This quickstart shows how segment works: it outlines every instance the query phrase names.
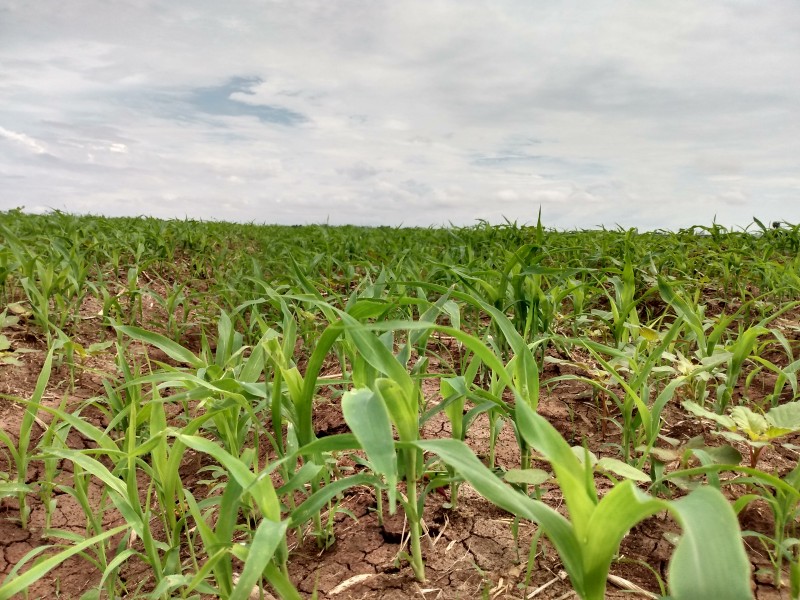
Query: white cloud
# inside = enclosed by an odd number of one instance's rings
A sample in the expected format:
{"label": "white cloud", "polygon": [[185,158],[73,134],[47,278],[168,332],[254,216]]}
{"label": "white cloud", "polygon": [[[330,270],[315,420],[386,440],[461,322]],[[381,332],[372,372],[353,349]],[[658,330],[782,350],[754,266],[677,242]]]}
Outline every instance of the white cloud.
{"label": "white cloud", "polygon": [[515,191],[510,189],[505,189],[497,192],[496,197],[501,200],[505,200],[510,201],[516,200],[519,198],[519,194]]}
{"label": "white cloud", "polygon": [[23,133],[16,132],[0,127],[0,138],[15,142],[30,151],[36,154],[42,154],[46,152],[46,147],[34,138]]}
{"label": "white cloud", "polygon": [[546,226],[573,227],[608,225],[678,228],[718,216],[719,222],[746,224],[753,215],[800,222],[800,206],[795,202],[800,168],[800,89],[793,83],[800,66],[800,8],[791,0],[703,5],[688,1],[647,3],[619,0],[603,3],[447,2],[246,2],[157,3],[149,1],[61,3],[45,0],[8,6],[0,20],[1,120],[4,195],[0,207],[50,205],[66,210],[261,221],[412,224],[473,223],[475,219],[535,221],[540,204]]}

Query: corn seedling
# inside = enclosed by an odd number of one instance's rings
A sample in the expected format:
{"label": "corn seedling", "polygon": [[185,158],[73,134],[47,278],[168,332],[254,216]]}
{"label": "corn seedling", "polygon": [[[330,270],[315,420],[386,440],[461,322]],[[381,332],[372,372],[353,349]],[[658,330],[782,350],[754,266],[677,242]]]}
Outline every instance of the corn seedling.
{"label": "corn seedling", "polygon": [[759,472],[755,471],[748,477],[740,477],[736,483],[751,483],[757,492],[738,497],[733,506],[737,513],[750,503],[756,500],[764,501],[772,513],[774,524],[772,537],[755,531],[744,531],[742,535],[746,537],[752,537],[760,541],[766,549],[773,568],[772,574],[775,585],[780,588],[782,584],[784,563],[788,561],[790,568],[791,598],[797,598],[797,567],[799,543],[796,518],[800,512],[800,465],[796,467],[780,480],[784,486],[774,486],[769,478],[761,477]]}
{"label": "corn seedling", "polygon": [[635,524],[662,510],[669,510],[683,526],[684,532],[673,555],[668,580],[671,596],[678,599],[704,597],[749,598],[749,566],[739,534],[734,511],[721,494],[712,488],[701,488],[679,501],[666,501],[651,497],[638,490],[630,479],[619,483],[601,499],[597,496],[588,460],[583,467],[564,440],[544,419],[520,402],[517,409],[518,425],[531,444],[551,462],[569,510],[570,521],[551,508],[503,484],[472,453],[466,445],[455,440],[418,441],[417,446],[434,453],[455,467],[464,478],[487,499],[512,513],[537,522],[556,548],[577,594],[587,600],[604,599],[609,568],[622,538]]}
{"label": "corn seedling", "polygon": [[27,501],[27,494],[34,490],[27,484],[28,470],[32,460],[31,447],[31,434],[36,423],[44,394],[50,379],[55,346],[48,353],[37,381],[35,389],[30,400],[24,402],[25,410],[21,422],[18,441],[15,443],[5,431],[0,430],[0,440],[6,447],[11,456],[16,469],[16,482],[3,484],[3,496],[15,492],[18,500],[21,524],[23,528],[27,528],[30,511]]}

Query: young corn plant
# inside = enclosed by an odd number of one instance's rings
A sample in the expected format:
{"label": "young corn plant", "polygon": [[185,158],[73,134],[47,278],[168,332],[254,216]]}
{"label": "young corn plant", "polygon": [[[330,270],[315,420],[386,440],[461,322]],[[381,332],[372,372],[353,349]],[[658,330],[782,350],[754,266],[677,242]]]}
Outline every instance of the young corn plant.
{"label": "young corn plant", "polygon": [[[256,383],[263,374],[265,365],[262,344],[257,344],[246,358],[241,334],[234,330],[229,316],[223,310],[219,318],[216,348],[212,351],[206,338],[199,356],[167,337],[132,326],[116,326],[117,331],[134,340],[157,347],[175,361],[193,368],[193,373],[184,368],[162,365],[161,372],[142,378],[128,378],[127,387],[132,394],[145,381],[160,383],[164,386],[183,389],[185,394],[179,398],[200,401],[200,407],[208,406],[215,409],[209,423],[203,425],[213,432],[224,444],[227,450],[237,455],[241,453],[246,439],[258,419],[254,411],[254,404],[267,399],[267,387]],[[123,372],[127,366],[122,365]]]}
{"label": "young corn plant", "polygon": [[[25,411],[21,421],[18,441],[14,442],[7,432],[0,428],[0,441],[7,449],[16,468],[16,481],[0,482],[0,496],[16,495],[18,502],[21,525],[25,530],[28,526],[28,521],[30,514],[30,509],[27,499],[28,494],[35,490],[28,483],[28,471],[34,456],[31,450],[31,435],[37,420],[44,394],[50,379],[54,353],[57,347],[53,346],[48,352],[34,390],[32,397],[27,401],[17,400],[25,403]],[[15,400],[4,395],[0,397]]]}
{"label": "young corn plant", "polygon": [[768,333],[768,329],[758,325],[746,329],[740,333],[732,343],[728,344],[726,349],[731,355],[724,381],[717,388],[715,411],[718,415],[722,415],[733,400],[733,394],[745,363],[751,355],[759,337]]}
{"label": "young corn plant", "polygon": [[637,309],[638,305],[648,298],[655,290],[651,287],[636,299],[636,281],[633,263],[630,235],[629,231],[624,242],[626,247],[623,268],[616,272],[620,273],[608,279],[612,285],[614,291],[613,295],[600,284],[608,300],[609,310],[605,311],[595,309],[591,313],[606,321],[612,334],[616,348],[620,349],[638,337],[640,324]]}
{"label": "young corn plant", "polygon": [[[287,568],[288,552],[285,535],[288,530],[302,527],[335,497],[352,486],[375,485],[374,476],[367,474],[359,474],[337,480],[315,490],[302,503],[287,509],[287,503],[281,501],[280,495],[291,494],[318,479],[321,466],[308,461],[292,480],[276,491],[268,475],[280,466],[276,463],[268,464],[259,472],[252,462],[232,455],[216,444],[185,429],[167,432],[181,448],[190,448],[211,457],[227,471],[228,480],[221,497],[210,498],[201,504],[190,494],[184,492],[191,513],[194,518],[204,545],[213,553],[192,579],[191,591],[208,572],[213,572],[218,587],[215,592],[222,596],[243,600],[249,597],[263,578],[280,597],[292,600],[301,598],[288,576]],[[300,455],[312,457],[333,449],[358,448],[352,436],[342,435],[320,440],[285,457],[283,461],[293,461]],[[241,508],[251,504],[255,505],[257,526],[254,533],[249,526],[243,530],[237,525],[236,516]],[[233,577],[231,557],[244,561],[244,566],[238,579]],[[243,545],[233,542],[237,531],[250,537],[250,542]],[[216,523],[202,512],[204,508],[208,511],[218,507]]]}
{"label": "young corn plant", "polygon": [[[548,338],[544,338],[528,344],[505,313],[478,297],[458,292],[432,284],[421,284],[419,286],[448,294],[489,315],[492,322],[492,332],[484,343],[458,330],[451,330],[469,340],[469,347],[488,368],[487,352],[494,364],[502,365],[509,348],[513,355],[503,369],[509,373],[520,396],[534,411],[538,405],[539,397],[539,366],[535,358],[537,350]],[[499,432],[498,423],[503,416],[511,417],[512,415],[502,398],[503,391],[509,384],[497,376],[498,370],[489,368],[488,373],[491,384],[488,394],[484,394],[486,399],[493,403],[495,407],[487,407],[491,427],[490,444]],[[530,465],[530,455],[527,443],[515,429],[515,433],[521,454],[521,469],[527,469]],[[490,464],[494,463],[492,450]]]}
{"label": "young corn plant", "polygon": [[[683,354],[677,349],[675,355],[676,367],[680,374],[688,376],[693,398],[703,403],[708,395],[707,389],[709,381],[715,380],[724,381],[724,375],[717,367],[730,360],[732,354],[724,349],[724,338],[728,328],[740,314],[744,310],[744,306],[730,315],[723,314],[715,319],[705,319],[705,309],[694,302],[690,302],[674,290],[674,286],[662,278],[658,278],[659,292],[663,300],[672,307],[676,314],[684,320],[686,327],[683,342],[688,347]],[[697,369],[698,364],[702,367],[714,367],[709,369],[703,368]]]}
{"label": "young corn plant", "polygon": [[737,514],[753,501],[760,500],[766,503],[772,514],[774,525],[772,536],[756,531],[743,531],[743,537],[752,537],[760,541],[766,550],[772,564],[772,576],[774,585],[780,589],[783,583],[783,568],[785,563],[789,563],[790,597],[794,599],[800,597],[800,541],[798,537],[797,518],[800,513],[800,464],[777,482],[768,474],[754,470],[747,476],[734,479],[735,483],[748,483],[754,486],[756,492],[739,497],[733,505]]}
{"label": "young corn plant", "polygon": [[[358,348],[364,361],[387,377],[378,377],[373,380],[372,387],[357,388],[346,392],[342,399],[342,411],[347,423],[365,450],[375,472],[385,478],[388,496],[390,513],[394,514],[398,497],[410,526],[411,565],[417,580],[425,581],[425,571],[421,546],[422,531],[421,527],[424,496],[420,489],[424,465],[421,451],[415,447],[396,448],[392,429],[394,425],[399,442],[414,442],[420,439],[420,390],[402,363],[378,337],[350,317],[348,321],[348,334]],[[398,494],[397,482],[405,479],[406,487],[405,494]]]}
{"label": "young corn plant", "polygon": [[[362,381],[364,385],[350,390],[342,397],[342,410],[346,421],[366,453],[372,467],[386,482],[390,512],[394,512],[397,500],[402,505],[410,527],[411,552],[410,563],[417,579],[423,582],[425,574],[421,545],[422,530],[421,525],[425,496],[431,486],[421,487],[424,466],[422,453],[414,444],[420,440],[421,431],[420,412],[421,391],[418,382],[410,375],[406,365],[409,352],[402,348],[396,356],[393,352],[392,337],[378,336],[368,328],[386,329],[387,333],[402,329],[408,330],[410,339],[415,331],[440,331],[456,338],[475,354],[477,359],[494,368],[507,372],[501,360],[478,339],[455,328],[437,325],[429,321],[409,322],[391,322],[368,326],[343,313],[342,318],[348,336],[359,351],[359,359],[374,369],[371,377],[362,380],[354,375],[354,381]],[[507,318],[494,308],[486,306],[519,354],[508,364],[513,379],[526,395],[525,401],[534,404],[538,397],[538,374],[532,354]],[[398,481],[406,482],[406,494],[399,494],[396,488]],[[475,360],[471,369],[474,375],[479,363]],[[462,402],[456,397],[451,401],[457,406]],[[364,368],[357,369],[354,364],[354,371],[367,372]],[[393,427],[398,436],[394,440]],[[523,458],[523,469],[527,467]],[[504,406],[501,400],[497,406]]]}
{"label": "young corn plant", "polygon": [[[103,531],[102,515],[96,515],[89,503],[85,473],[104,485],[105,493],[126,521],[125,529],[132,531],[141,548],[118,545],[113,560],[105,559],[107,550],[99,549],[94,562],[103,574],[100,586],[110,585],[109,593],[113,594],[114,574],[125,561],[137,556],[151,567],[154,598],[169,597],[175,593],[189,594],[194,591],[234,598],[247,598],[262,578],[283,598],[300,598],[286,574],[287,551],[285,537],[287,528],[300,528],[329,501],[349,487],[372,482],[369,475],[358,475],[331,483],[310,496],[283,519],[284,507],[268,476],[274,465],[260,471],[252,447],[237,457],[211,441],[197,435],[206,423],[227,410],[224,405],[213,406],[178,430],[167,426],[164,401],[155,390],[147,403],[132,402],[125,407],[127,427],[124,437],[116,440],[78,415],[51,408],[46,409],[95,444],[99,450],[77,451],[59,445],[42,449],[44,456],[73,461],[73,486],[58,486],[77,499],[87,514],[93,531]],[[181,483],[180,468],[188,448],[217,460],[227,477],[224,493],[198,502]],[[188,532],[187,515],[191,515],[209,556],[192,572],[180,561],[181,541]],[[303,488],[322,468],[307,461],[292,481],[283,486],[281,494],[291,494]],[[238,524],[239,513],[252,517],[259,524],[255,531],[243,530]],[[157,519],[162,521],[163,538],[155,538],[151,522]],[[232,568],[233,556],[244,562],[242,573],[235,578]],[[141,474],[149,481],[145,495],[140,494]],[[112,466],[106,466],[91,455],[101,453]],[[144,416],[146,435],[142,438],[137,423],[141,423]],[[249,541],[243,545],[234,543],[244,533]],[[90,533],[86,538],[96,541],[106,539]],[[72,554],[66,551],[58,555],[64,559]],[[358,447],[349,438],[347,447]],[[84,539],[74,538],[75,543],[83,544]]]}
{"label": "young corn plant", "polygon": [[620,482],[602,498],[597,495],[590,460],[580,462],[568,445],[546,420],[532,411],[525,402],[517,402],[516,417],[522,435],[550,462],[569,511],[569,520],[546,505],[506,486],[479,461],[464,443],[454,440],[417,441],[416,446],[435,453],[452,466],[482,495],[498,506],[516,515],[536,522],[556,548],[576,593],[584,600],[600,600],[604,598],[610,566],[624,535],[637,523],[663,510],[669,511],[684,528],[670,562],[668,581],[671,598],[684,599],[719,597],[744,600],[751,598],[748,560],[743,547],[734,511],[719,491],[709,487],[699,488],[680,500],[668,501],[652,497],[637,489],[631,479]]}
{"label": "young corn plant", "polygon": [[[444,400],[436,407],[436,411],[443,410],[451,425],[451,437],[456,440],[464,441],[468,430],[475,418],[485,412],[491,412],[496,406],[492,401],[480,401],[476,396],[471,396],[479,402],[471,409],[465,413],[464,408],[469,393],[467,381],[474,381],[478,369],[481,364],[477,357],[473,357],[464,375],[440,379],[440,394]],[[457,508],[460,483],[454,470],[448,466],[448,478],[450,482],[450,508]],[[490,434],[490,466],[494,465],[494,446],[496,438]],[[430,411],[423,417],[423,421],[436,413]]]}
{"label": "young corn plant", "polygon": [[533,244],[525,244],[513,252],[506,252],[505,263],[502,268],[490,270],[483,273],[474,274],[454,266],[448,266],[466,287],[470,294],[499,310],[504,311],[510,307],[513,308],[513,320],[516,330],[521,334],[525,332],[529,319],[536,319],[536,303],[541,285],[541,275],[533,275],[533,280],[529,281],[525,268],[538,263],[544,258],[540,248]]}
{"label": "young corn plant", "polygon": [[[607,374],[605,385],[595,380],[599,378],[589,379],[568,375],[552,378],[549,382],[573,379],[582,380],[599,389],[604,396],[612,399],[620,411],[623,420],[620,425],[622,438],[620,449],[625,462],[631,462],[637,448],[642,450],[642,455],[636,462],[636,468],[642,468],[657,440],[661,430],[661,414],[678,389],[687,382],[686,376],[675,377],[661,388],[658,384],[658,368],[665,353],[684,327],[683,320],[679,316],[666,331],[658,332],[648,327],[638,326],[640,334],[635,345],[631,344],[622,349],[604,345],[585,338],[574,339],[564,338],[564,342],[585,348],[600,366],[596,371]],[[607,387],[612,381],[620,386],[624,393],[621,398]]]}
{"label": "young corn plant", "polygon": [[[57,532],[61,536],[76,543],[80,546],[90,540],[104,540],[103,512],[107,509],[102,505],[96,509],[92,507],[88,490],[90,479],[103,485],[104,494],[125,519],[125,524],[116,529],[117,533],[127,531],[129,536],[121,541],[113,552],[106,544],[97,545],[92,562],[104,574],[103,583],[108,582],[108,593],[114,593],[114,574],[122,563],[136,553],[133,549],[125,549],[126,539],[130,539],[130,532],[134,533],[144,546],[144,553],[140,555],[152,569],[156,583],[170,572],[165,573],[161,557],[159,544],[153,537],[150,525],[152,513],[148,503],[142,504],[139,494],[137,473],[138,439],[132,430],[118,441],[113,440],[108,434],[75,414],[67,413],[60,409],[44,408],[50,413],[96,444],[97,450],[74,450],[59,444],[41,449],[43,459],[69,460],[73,465],[72,485],[58,484],[57,489],[75,498],[86,514],[88,527],[87,536],[79,539],[69,532]],[[100,453],[111,464],[110,468],[91,455]],[[61,554],[65,559],[70,555],[66,551]],[[109,553],[116,555],[109,561]],[[135,422],[135,414],[130,422]]]}
{"label": "young corn plant", "polygon": [[163,297],[152,289],[147,292],[163,309],[167,316],[167,320],[166,329],[171,339],[176,342],[180,342],[182,336],[187,328],[191,306],[187,293],[187,282],[172,282],[162,281],[166,291]]}
{"label": "young corn plant", "polygon": [[123,533],[128,529],[128,524],[123,524],[104,531],[98,535],[77,540],[77,543],[69,545],[47,558],[38,560],[26,572],[20,573],[21,569],[37,557],[52,549],[58,550],[61,545],[44,545],[33,549],[23,557],[8,574],[0,586],[0,600],[8,600],[26,592],[31,585],[43,578],[53,569],[66,560],[77,555],[85,555],[94,549],[102,555],[105,546],[113,537]]}
{"label": "young corn plant", "polygon": [[[746,378],[744,391],[747,395],[753,383],[765,370],[775,374],[775,381],[771,393],[766,394],[763,401],[764,406],[777,406],[780,402],[788,383],[793,401],[800,397],[797,378],[797,372],[800,367],[800,360],[795,360],[793,344],[779,328],[771,328],[770,332],[777,342],[777,346],[783,351],[783,355],[773,361],[765,357],[765,351],[776,346],[772,340],[766,340],[756,345],[749,358],[755,365]],[[766,391],[762,383],[762,392]]]}

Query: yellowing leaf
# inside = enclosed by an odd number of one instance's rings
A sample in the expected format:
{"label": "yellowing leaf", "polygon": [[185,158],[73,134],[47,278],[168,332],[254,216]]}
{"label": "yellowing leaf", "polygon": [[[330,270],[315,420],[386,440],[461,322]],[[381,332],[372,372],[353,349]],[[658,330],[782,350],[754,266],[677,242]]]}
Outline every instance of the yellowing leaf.
{"label": "yellowing leaf", "polygon": [[800,401],[791,402],[772,408],[765,416],[768,422],[777,428],[786,429],[790,431],[795,431],[800,429]]}
{"label": "yellowing leaf", "polygon": [[646,326],[642,326],[639,330],[640,335],[644,338],[649,342],[657,342],[659,338],[658,332]]}
{"label": "yellowing leaf", "polygon": [[739,430],[747,434],[753,440],[760,440],[769,427],[767,420],[761,415],[752,411],[748,408],[743,406],[737,406],[730,413],[731,418],[735,423]]}

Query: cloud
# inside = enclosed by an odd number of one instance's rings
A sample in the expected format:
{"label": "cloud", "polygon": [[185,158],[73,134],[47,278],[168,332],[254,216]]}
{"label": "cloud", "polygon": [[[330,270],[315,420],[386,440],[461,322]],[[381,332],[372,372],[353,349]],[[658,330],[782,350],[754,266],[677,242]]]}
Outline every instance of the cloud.
{"label": "cloud", "polygon": [[14,142],[32,152],[36,154],[42,154],[46,152],[45,146],[35,139],[23,133],[16,132],[0,127],[0,138]]}
{"label": "cloud", "polygon": [[605,3],[439,2],[247,2],[156,3],[149,0],[63,2],[7,3],[0,24],[0,95],[0,148],[4,189],[0,210],[23,204],[77,211],[294,223],[312,222],[425,225],[510,219],[534,223],[541,204],[545,225],[569,228],[596,226],[682,227],[718,216],[719,222],[745,225],[752,216],[800,222],[800,206],[796,202],[800,154],[796,110],[800,97],[793,75],[800,70],[800,11],[792,0],[763,3],[645,3],[617,0]]}

